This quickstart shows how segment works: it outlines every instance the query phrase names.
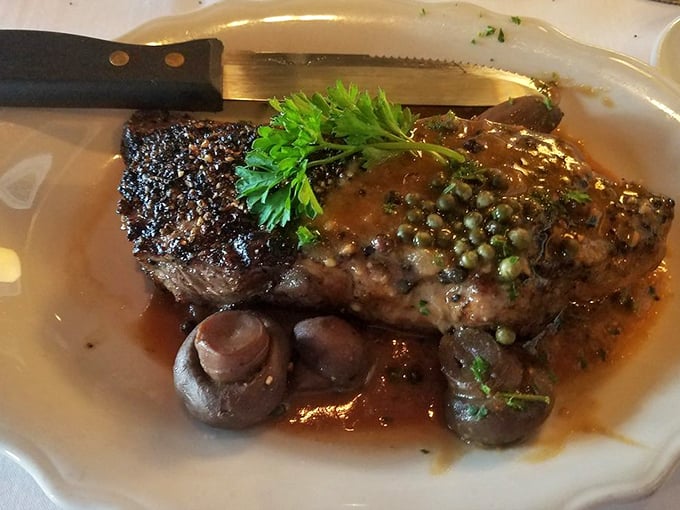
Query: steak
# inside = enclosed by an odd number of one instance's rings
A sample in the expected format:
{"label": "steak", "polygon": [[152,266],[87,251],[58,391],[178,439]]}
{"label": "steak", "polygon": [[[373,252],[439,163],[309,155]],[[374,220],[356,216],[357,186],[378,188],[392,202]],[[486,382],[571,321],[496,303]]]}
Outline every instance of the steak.
{"label": "steak", "polygon": [[577,146],[557,136],[491,120],[489,116],[468,120],[449,114],[418,120],[415,137],[451,147],[465,155],[465,163],[445,167],[428,156],[403,153],[365,171],[357,161],[315,169],[310,177],[325,213],[303,224],[318,234],[318,242],[299,247],[294,227],[263,230],[234,191],[235,173],[256,135],[256,127],[246,122],[226,123],[155,112],[135,114],[124,127],[122,152],[125,168],[119,188],[121,196],[118,210],[140,267],[155,283],[171,292],[178,301],[219,308],[264,303],[351,313],[366,320],[402,328],[447,331],[457,327],[493,329],[503,324],[523,336],[536,334],[570,302],[584,302],[608,296],[656,268],[665,254],[665,240],[674,215],[674,200],[648,191],[639,184],[611,179],[596,171]]}
{"label": "steak", "polygon": [[119,188],[121,194],[118,209],[129,238],[133,244],[133,252],[145,273],[155,282],[168,290],[181,302],[222,305],[245,302],[267,292],[279,280],[282,268],[295,261],[296,244],[288,233],[283,231],[268,232],[259,227],[256,219],[249,214],[234,193],[234,167],[243,163],[243,155],[256,136],[255,127],[247,123],[226,124],[155,113],[139,113],[134,115],[125,128],[122,144],[122,153],[126,166]]}

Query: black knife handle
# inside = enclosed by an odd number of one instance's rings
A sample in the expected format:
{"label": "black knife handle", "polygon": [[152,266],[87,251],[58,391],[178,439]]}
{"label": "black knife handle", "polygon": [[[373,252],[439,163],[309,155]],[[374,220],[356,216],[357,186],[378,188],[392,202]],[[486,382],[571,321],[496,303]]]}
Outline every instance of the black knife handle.
{"label": "black knife handle", "polygon": [[222,43],[216,39],[205,39],[158,46],[129,44],[61,33],[25,30],[0,30],[0,106],[113,108],[217,111],[222,109]]}

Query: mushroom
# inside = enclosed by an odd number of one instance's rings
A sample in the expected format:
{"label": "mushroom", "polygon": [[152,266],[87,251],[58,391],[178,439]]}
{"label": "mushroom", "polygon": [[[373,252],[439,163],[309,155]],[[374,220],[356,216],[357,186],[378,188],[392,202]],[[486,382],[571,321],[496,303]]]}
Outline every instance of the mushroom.
{"label": "mushroom", "polygon": [[290,346],[288,338],[280,326],[264,314],[249,311],[229,310],[212,314],[198,324],[187,337],[178,351],[173,370],[175,387],[189,413],[200,421],[215,427],[240,429],[254,425],[268,419],[282,402],[287,390],[287,372],[290,359]]}
{"label": "mushroom", "polygon": [[522,126],[537,132],[550,133],[558,126],[563,116],[562,110],[546,96],[538,95],[530,95],[510,99],[486,110],[477,117],[477,119]]}
{"label": "mushroom", "polygon": [[296,366],[299,389],[333,389],[341,391],[355,388],[363,382],[368,368],[368,361],[364,340],[356,329],[346,321],[336,316],[321,316],[307,319],[297,323],[294,328],[295,348],[302,366]]}
{"label": "mushroom", "polygon": [[447,425],[465,441],[486,446],[503,446],[518,442],[528,437],[540,426],[550,413],[553,399],[553,386],[547,370],[543,368],[525,351],[517,345],[508,346],[500,345],[492,335],[482,330],[471,328],[461,328],[441,338],[439,349],[439,356],[443,372],[448,383],[445,414]]}

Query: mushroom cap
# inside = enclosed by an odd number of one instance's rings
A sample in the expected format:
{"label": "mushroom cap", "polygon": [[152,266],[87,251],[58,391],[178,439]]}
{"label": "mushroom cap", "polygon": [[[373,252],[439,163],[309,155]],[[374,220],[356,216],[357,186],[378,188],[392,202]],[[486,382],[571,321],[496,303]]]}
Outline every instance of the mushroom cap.
{"label": "mushroom cap", "polygon": [[505,446],[522,441],[534,433],[549,415],[553,404],[553,384],[546,369],[540,366],[534,358],[521,347],[516,345],[507,346],[499,345],[491,334],[475,328],[461,328],[441,338],[439,349],[439,358],[448,386],[445,398],[445,417],[448,427],[454,431],[465,441],[489,447]]}
{"label": "mushroom cap", "polygon": [[303,364],[313,372],[330,381],[331,385],[337,389],[347,389],[363,382],[363,377],[366,373],[369,364],[364,340],[358,331],[347,321],[337,316],[318,316],[298,322],[294,327],[295,347]]}
{"label": "mushroom cap", "polygon": [[[190,415],[202,422],[215,427],[231,429],[240,429],[252,426],[268,419],[284,399],[287,389],[288,367],[290,360],[290,343],[287,336],[279,325],[266,315],[248,311],[221,311],[208,317],[189,334],[178,351],[173,370],[175,388]],[[235,382],[222,382],[214,380],[203,368],[195,345],[197,332],[205,321],[223,321],[221,314],[236,314],[252,314],[263,324],[269,336],[269,347],[261,367],[244,380]],[[226,323],[232,322],[232,318],[228,319]]]}

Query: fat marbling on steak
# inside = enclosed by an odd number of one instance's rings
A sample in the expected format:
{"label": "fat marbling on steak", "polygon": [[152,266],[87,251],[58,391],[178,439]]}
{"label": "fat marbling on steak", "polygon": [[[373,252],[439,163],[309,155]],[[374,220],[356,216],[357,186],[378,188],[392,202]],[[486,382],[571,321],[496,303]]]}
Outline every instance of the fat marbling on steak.
{"label": "fat marbling on steak", "polygon": [[665,254],[665,241],[674,213],[674,200],[652,193],[636,183],[615,181],[597,173],[575,145],[557,136],[484,119],[468,120],[449,115],[420,119],[414,136],[454,148],[467,158],[464,164],[444,166],[427,156],[404,153],[366,171],[355,161],[329,168],[321,167],[311,177],[325,213],[305,224],[319,233],[319,242],[299,248],[293,227],[264,231],[234,192],[235,173],[257,133],[249,123],[226,123],[158,113],[138,113],[125,125],[122,146],[125,169],[120,186],[119,212],[141,269],[154,281],[171,292],[178,301],[219,307],[264,302],[349,312],[366,319],[399,327],[445,331],[458,326],[489,328],[506,325],[521,335],[535,334],[570,302],[596,299],[611,294],[657,267]]}

